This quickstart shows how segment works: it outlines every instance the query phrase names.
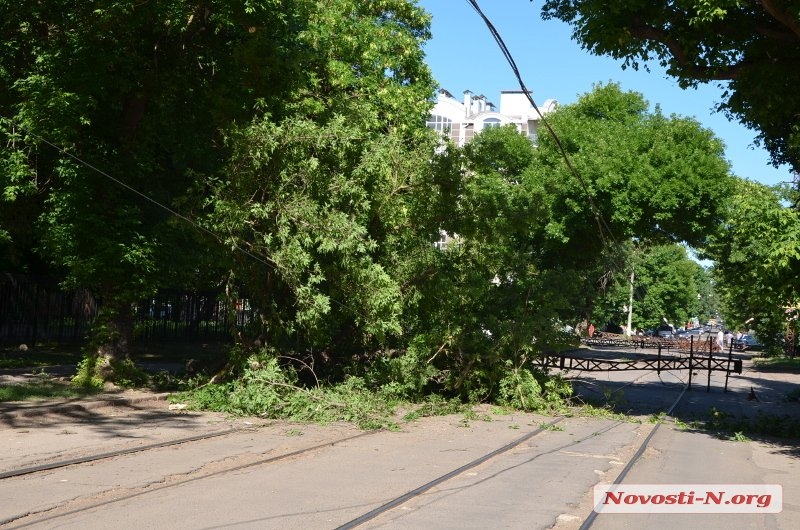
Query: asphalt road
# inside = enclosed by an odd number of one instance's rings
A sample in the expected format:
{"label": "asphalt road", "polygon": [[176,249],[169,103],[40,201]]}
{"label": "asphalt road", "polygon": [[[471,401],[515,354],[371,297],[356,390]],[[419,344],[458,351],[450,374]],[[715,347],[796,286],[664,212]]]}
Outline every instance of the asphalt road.
{"label": "asphalt road", "polygon": [[[618,408],[639,415],[640,423],[605,417],[568,417],[543,429],[553,418],[530,414],[504,414],[487,407],[471,419],[458,416],[427,418],[406,424],[397,432],[364,433],[348,425],[316,426],[170,410],[168,402],[145,395],[112,396],[117,404],[76,402],[56,409],[52,404],[0,404],[0,472],[120,449],[128,449],[204,434],[223,435],[0,480],[0,528],[187,528],[285,528],[335,529],[530,433],[538,433],[490,460],[468,468],[365,522],[362,528],[578,528],[593,509],[592,490],[595,484],[613,482],[654,426],[647,418],[672,404],[682,389],[687,373],[589,372],[566,374],[587,397],[612,400]],[[800,481],[797,440],[732,441],[667,420],[655,433],[648,449],[624,479],[627,484],[780,484],[783,488],[783,510],[777,514],[698,515],[600,514],[592,528],[695,528],[800,528]],[[796,386],[797,374],[757,374],[748,364],[744,374],[730,379],[728,392],[723,392],[724,375],[713,374],[708,392],[704,383],[686,394],[674,414],[687,422],[713,407],[745,415],[775,412],[800,415],[797,403],[784,403],[782,396]],[[752,387],[759,399],[746,399]]]}

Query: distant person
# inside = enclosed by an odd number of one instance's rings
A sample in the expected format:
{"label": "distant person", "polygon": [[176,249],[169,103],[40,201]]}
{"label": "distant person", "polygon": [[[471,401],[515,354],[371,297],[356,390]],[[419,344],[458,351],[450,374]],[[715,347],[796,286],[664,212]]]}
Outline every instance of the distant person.
{"label": "distant person", "polygon": [[730,346],[732,342],[733,338],[733,334],[731,330],[726,330],[724,337],[726,347]]}
{"label": "distant person", "polygon": [[724,350],[724,339],[725,341],[724,334],[722,328],[720,328],[717,334],[716,341],[720,351]]}
{"label": "distant person", "polygon": [[588,329],[588,337],[591,338],[593,337],[595,330],[595,326],[591,323],[590,322]]}

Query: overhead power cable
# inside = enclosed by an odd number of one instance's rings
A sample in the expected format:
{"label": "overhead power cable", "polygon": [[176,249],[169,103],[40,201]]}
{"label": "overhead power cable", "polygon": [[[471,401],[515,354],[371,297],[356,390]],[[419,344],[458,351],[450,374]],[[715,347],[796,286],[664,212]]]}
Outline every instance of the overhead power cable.
{"label": "overhead power cable", "polygon": [[[591,209],[598,227],[600,238],[606,242],[606,233],[613,244],[619,246],[620,244],[593,199],[586,182],[580,173],[574,166],[559,136],[552,127],[535,102],[530,91],[525,84],[513,56],[508,48],[499,32],[480,7],[477,0],[467,0],[467,2],[481,18],[491,34],[509,65],[523,93],[538,115],[540,120],[552,137],[569,171],[578,182],[585,195],[586,200]],[[628,263],[621,263],[621,268],[625,269]],[[635,289],[641,294],[641,288],[637,285]]]}
{"label": "overhead power cable", "polygon": [[[110,180],[154,205],[182,220],[204,233],[209,235],[221,244],[227,245],[222,237],[188,217],[173,209],[166,205],[161,203],[90,163],[71,153],[65,149],[51,142],[45,138],[17,124],[16,126],[30,136],[49,146],[63,155],[68,157],[91,170]],[[242,248],[237,245],[234,249],[257,261],[276,270],[277,265],[259,257],[246,249]]]}
{"label": "overhead power cable", "polygon": [[524,82],[514,59],[499,32],[484,13],[476,0],[467,0],[468,4],[475,10],[484,22],[510,66],[524,94],[540,118],[540,122],[544,125],[553,138],[555,143],[570,172],[579,183],[594,215],[601,237],[605,241],[604,232],[606,232],[613,242],[618,243],[599,209],[596,205],[589,191],[587,183],[572,163],[566,150],[561,140],[549,123],[536,104]]}
{"label": "overhead power cable", "polygon": [[[13,125],[33,138],[52,148],[58,152],[102,176],[108,179],[152,204],[189,224],[198,230],[210,236],[222,245],[227,246],[225,240],[219,235],[179,212],[143,193],[117,178],[50,141],[43,137],[16,123]],[[279,265],[272,260],[265,259],[242,247],[234,245],[232,250],[237,251],[275,271],[280,271]],[[365,314],[328,295],[330,301],[358,317],[368,320]]]}

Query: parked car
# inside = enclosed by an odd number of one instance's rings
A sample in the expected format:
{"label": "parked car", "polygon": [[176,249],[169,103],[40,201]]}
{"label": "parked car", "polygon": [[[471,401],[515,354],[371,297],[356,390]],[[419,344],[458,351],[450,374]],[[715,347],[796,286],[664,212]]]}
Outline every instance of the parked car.
{"label": "parked car", "polygon": [[654,337],[655,335],[659,338],[675,338],[675,331],[673,327],[668,325],[662,325],[655,329]]}
{"label": "parked car", "polygon": [[763,346],[754,336],[750,335],[744,335],[739,339],[733,339],[731,342],[733,349],[738,351],[753,350],[762,350]]}
{"label": "parked car", "polygon": [[693,335],[696,341],[699,340],[702,334],[705,333],[704,329],[701,327],[692,328],[683,330],[679,330],[674,333],[677,338],[690,339]]}

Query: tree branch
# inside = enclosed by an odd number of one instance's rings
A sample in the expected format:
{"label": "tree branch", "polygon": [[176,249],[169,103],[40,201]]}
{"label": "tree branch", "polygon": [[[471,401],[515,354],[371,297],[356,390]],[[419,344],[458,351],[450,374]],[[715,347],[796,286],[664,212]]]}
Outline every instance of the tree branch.
{"label": "tree branch", "polygon": [[635,19],[633,24],[627,28],[632,35],[643,40],[655,41],[665,45],[671,53],[674,60],[689,77],[707,81],[718,80],[730,80],[738,78],[746,67],[747,63],[741,62],[723,67],[710,68],[698,65],[693,61],[694,57],[689,56],[679,41],[664,30],[642,23]]}
{"label": "tree branch", "polygon": [[796,18],[786,10],[779,7],[774,0],[761,0],[761,4],[765,11],[777,21],[784,26],[791,30],[796,36],[800,37],[800,24]]}

